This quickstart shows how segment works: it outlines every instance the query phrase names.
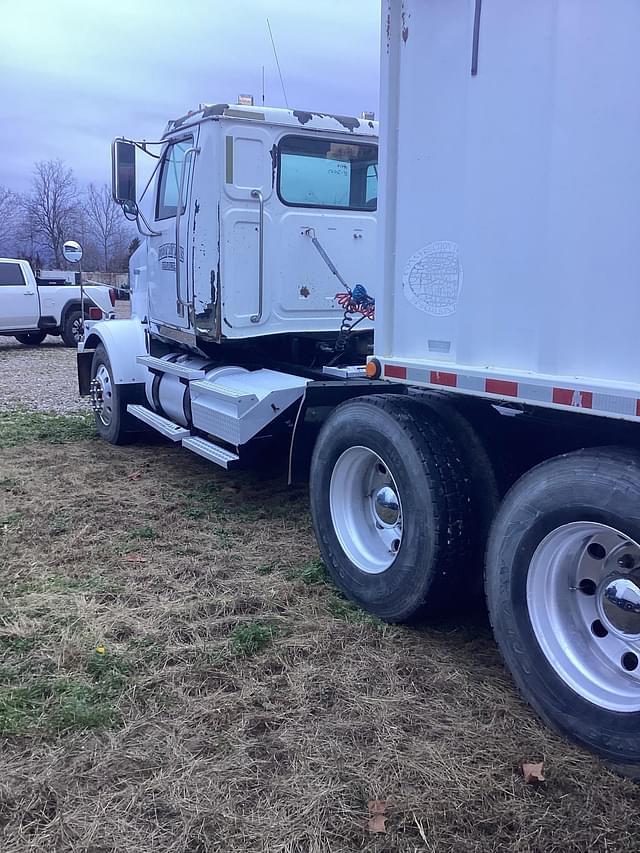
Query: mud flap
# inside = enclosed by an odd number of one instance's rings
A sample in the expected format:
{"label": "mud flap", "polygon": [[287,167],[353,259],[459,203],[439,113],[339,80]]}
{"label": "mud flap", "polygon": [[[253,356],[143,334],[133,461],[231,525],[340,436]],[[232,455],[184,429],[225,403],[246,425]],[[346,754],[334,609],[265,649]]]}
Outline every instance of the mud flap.
{"label": "mud flap", "polygon": [[82,352],[77,352],[77,368],[79,393],[81,397],[89,396],[90,391],[91,373],[91,369],[94,352],[94,350],[86,350]]}

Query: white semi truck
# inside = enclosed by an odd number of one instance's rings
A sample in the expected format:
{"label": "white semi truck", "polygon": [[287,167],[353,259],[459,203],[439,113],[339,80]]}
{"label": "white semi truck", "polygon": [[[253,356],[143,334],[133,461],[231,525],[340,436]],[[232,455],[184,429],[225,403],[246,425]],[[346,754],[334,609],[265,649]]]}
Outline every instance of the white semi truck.
{"label": "white semi truck", "polygon": [[503,0],[390,0],[383,4],[380,172],[374,122],[315,113],[218,104],[204,106],[167,125],[145,212],[134,187],[136,143],[119,140],[114,145],[114,195],[147,236],[131,260],[133,319],[92,325],[78,354],[81,391],[91,393],[99,432],[110,442],[124,442],[140,421],[225,468],[262,455],[273,438],[287,436],[291,479],[309,477],[312,518],[323,559],[334,582],[358,604],[390,622],[414,621],[425,614],[465,608],[484,585],[496,640],[521,692],[546,721],[611,764],[640,774],[640,388],[635,348],[640,297],[637,243],[640,230],[640,112],[637,108],[638,0],[538,0],[537,4]]}

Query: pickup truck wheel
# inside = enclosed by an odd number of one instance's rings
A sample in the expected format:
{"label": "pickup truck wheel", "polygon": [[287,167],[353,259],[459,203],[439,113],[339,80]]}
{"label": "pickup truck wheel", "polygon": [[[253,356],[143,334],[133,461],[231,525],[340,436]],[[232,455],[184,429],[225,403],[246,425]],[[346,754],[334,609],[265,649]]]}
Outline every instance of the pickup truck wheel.
{"label": "pickup truck wheel", "polygon": [[571,453],[545,462],[525,474],[510,490],[497,516],[490,535],[486,567],[486,587],[490,618],[503,656],[525,698],[545,721],[579,744],[589,749],[626,775],[640,776],[640,454],[631,450],[600,448]]}
{"label": "pickup truck wheel", "polygon": [[430,417],[425,407],[401,396],[382,395],[350,401],[336,408],[325,423],[316,442],[310,472],[311,511],[317,540],[330,576],[351,600],[388,622],[412,621],[423,615],[468,605],[466,574],[469,555],[470,507],[472,503],[470,479],[455,445],[438,417]]}
{"label": "pickup truck wheel", "polygon": [[63,324],[61,335],[64,344],[68,347],[76,348],[83,335],[83,324],[82,315],[80,310],[73,310],[68,312]]}
{"label": "pickup truck wheel", "polygon": [[92,363],[91,378],[91,401],[95,416],[96,429],[100,437],[112,444],[126,444],[132,437],[129,430],[130,418],[126,410],[127,401],[125,397],[127,386],[117,385],[113,380],[113,373],[107,353],[103,345],[99,344],[95,351]]}
{"label": "pickup truck wheel", "polygon": [[47,333],[40,331],[35,331],[33,332],[29,332],[18,334],[14,336],[19,343],[28,346],[38,346],[45,340]]}

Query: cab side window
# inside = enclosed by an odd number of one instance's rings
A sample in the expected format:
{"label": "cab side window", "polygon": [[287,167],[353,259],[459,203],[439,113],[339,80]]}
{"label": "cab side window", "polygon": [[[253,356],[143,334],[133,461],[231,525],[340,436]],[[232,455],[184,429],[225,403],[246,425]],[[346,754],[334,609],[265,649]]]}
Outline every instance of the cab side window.
{"label": "cab side window", "polygon": [[[181,174],[186,150],[193,146],[193,139],[189,138],[170,145],[165,151],[161,168],[156,205],[156,220],[172,218],[176,216]],[[188,174],[185,178],[185,187],[183,191],[185,195],[188,184]],[[185,209],[185,201],[183,197],[182,214]]]}
{"label": "cab side window", "polygon": [[25,282],[22,270],[19,264],[8,262],[0,262],[0,286],[24,286]]}
{"label": "cab side window", "polygon": [[280,142],[278,148],[279,169],[278,174],[278,191],[281,201],[286,205],[291,206],[354,210],[375,210],[377,205],[377,148],[375,144],[298,136],[286,136]]}

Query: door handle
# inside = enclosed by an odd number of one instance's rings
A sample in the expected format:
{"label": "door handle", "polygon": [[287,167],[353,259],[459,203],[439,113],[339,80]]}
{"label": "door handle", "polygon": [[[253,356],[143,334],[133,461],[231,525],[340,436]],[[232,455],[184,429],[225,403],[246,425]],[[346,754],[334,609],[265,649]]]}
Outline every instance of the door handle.
{"label": "door handle", "polygon": [[26,290],[28,291],[23,291],[23,295],[34,295],[35,293],[35,291]]}
{"label": "door handle", "polygon": [[263,308],[264,276],[264,197],[260,190],[255,189],[251,191],[251,197],[258,200],[259,204],[259,294],[258,313],[250,317],[251,323],[258,323],[262,320]]}

